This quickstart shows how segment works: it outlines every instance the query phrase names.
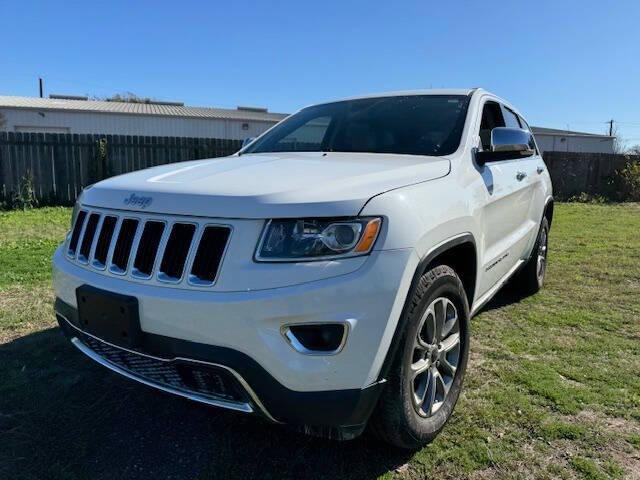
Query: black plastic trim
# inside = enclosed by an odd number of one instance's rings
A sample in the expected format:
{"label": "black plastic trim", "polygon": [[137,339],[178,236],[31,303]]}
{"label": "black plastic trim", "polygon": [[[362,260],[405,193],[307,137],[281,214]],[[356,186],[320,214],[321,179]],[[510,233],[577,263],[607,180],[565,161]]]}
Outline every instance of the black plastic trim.
{"label": "black plastic trim", "polygon": [[[140,342],[138,347],[131,350],[167,359],[179,357],[224,365],[238,372],[253,390],[268,412],[277,420],[285,423],[304,426],[306,430],[313,430],[313,427],[327,427],[337,429],[331,436],[346,438],[352,438],[355,432],[362,431],[377,402],[382,385],[377,383],[365,389],[353,389],[307,392],[290,390],[275,379],[256,361],[244,353],[225,347],[215,346],[144,332],[140,333]],[[56,313],[81,330],[76,308],[57,298],[55,302]],[[67,337],[73,336],[73,329],[59,318],[59,324]]]}
{"label": "black plastic trim", "polygon": [[410,306],[412,298],[422,276],[426,271],[428,267],[434,259],[451,248],[467,243],[471,243],[476,248],[475,239],[471,233],[466,233],[458,236],[440,245],[421,260],[416,269],[399,319],[396,326],[393,337],[382,366],[378,376],[378,381],[381,382],[386,379],[396,354],[400,345],[401,333],[406,328],[407,316],[407,312]]}
{"label": "black plastic trim", "polygon": [[549,219],[549,231],[551,228],[552,220],[553,218],[554,198],[553,196],[550,196],[546,201],[543,211],[543,219],[546,215],[550,207],[552,210],[552,214],[550,218]]}

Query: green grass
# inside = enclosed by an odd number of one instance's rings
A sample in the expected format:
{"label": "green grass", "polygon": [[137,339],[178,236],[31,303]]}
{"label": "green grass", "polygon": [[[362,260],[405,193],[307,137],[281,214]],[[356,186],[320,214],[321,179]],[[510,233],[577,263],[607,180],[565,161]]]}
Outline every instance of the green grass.
{"label": "green grass", "polygon": [[576,479],[627,478],[640,471],[640,204],[612,205],[558,204],[551,233],[549,267],[546,288],[534,297],[520,298],[508,287],[472,322],[471,355],[464,392],[450,422],[436,441],[417,453],[398,452],[374,441],[368,434],[352,442],[336,443],[303,436],[249,417],[199,406],[125,381],[86,360],[61,337],[53,320],[50,263],[51,254],[67,229],[70,210],[60,208],[0,213],[0,478],[395,478],[559,478]]}
{"label": "green grass", "polygon": [[68,228],[70,216],[70,209],[64,208],[43,208],[35,210],[24,211],[0,212],[0,288],[13,285],[26,285],[48,281],[51,275],[50,262],[52,252],[60,242]]}

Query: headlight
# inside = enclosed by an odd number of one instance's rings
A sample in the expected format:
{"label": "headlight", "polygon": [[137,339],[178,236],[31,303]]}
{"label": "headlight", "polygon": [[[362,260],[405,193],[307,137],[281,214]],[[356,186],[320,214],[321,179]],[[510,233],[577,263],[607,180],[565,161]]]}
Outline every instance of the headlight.
{"label": "headlight", "polygon": [[276,219],[268,221],[261,238],[255,256],[257,261],[307,261],[349,257],[367,254],[371,251],[379,232],[381,224],[381,218],[330,219]]}

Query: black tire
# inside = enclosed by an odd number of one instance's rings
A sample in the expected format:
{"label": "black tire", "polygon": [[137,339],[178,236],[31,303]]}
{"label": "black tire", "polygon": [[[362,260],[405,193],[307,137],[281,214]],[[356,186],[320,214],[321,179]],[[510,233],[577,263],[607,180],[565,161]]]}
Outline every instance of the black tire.
{"label": "black tire", "polygon": [[[422,276],[412,297],[399,347],[392,364],[387,383],[371,420],[371,429],[378,438],[400,448],[413,450],[420,448],[435,439],[451,415],[460,394],[469,352],[469,306],[462,283],[453,269],[444,264],[431,269]],[[421,348],[418,333],[422,336],[428,322],[437,325],[436,317],[438,301],[442,304],[440,311],[444,308],[443,325],[449,323],[451,304],[457,311],[457,330],[460,343],[456,355],[457,367],[452,375],[441,375],[443,389],[447,378],[449,388],[433,414],[431,406],[428,413],[424,411],[425,406],[416,406],[419,390],[417,386],[420,381],[412,375],[412,367],[421,362],[430,362],[427,372],[419,374],[428,376],[424,389],[425,397],[429,396],[429,386],[434,385],[432,392],[437,393],[437,373],[432,373],[432,369],[447,365],[446,371],[452,372],[448,366],[453,356],[435,361],[423,360],[415,353]],[[454,333],[455,324],[450,330],[449,336],[440,342],[443,346]],[[438,335],[434,335],[435,343],[439,342]],[[433,358],[432,351],[425,357]],[[444,325],[439,332],[447,331]],[[435,399],[430,404],[435,409]]]}
{"label": "black tire", "polygon": [[535,294],[543,287],[546,271],[548,245],[549,223],[545,216],[541,223],[535,243],[530,257],[527,262],[518,273],[515,277],[512,283],[513,287],[523,296],[527,296]]}

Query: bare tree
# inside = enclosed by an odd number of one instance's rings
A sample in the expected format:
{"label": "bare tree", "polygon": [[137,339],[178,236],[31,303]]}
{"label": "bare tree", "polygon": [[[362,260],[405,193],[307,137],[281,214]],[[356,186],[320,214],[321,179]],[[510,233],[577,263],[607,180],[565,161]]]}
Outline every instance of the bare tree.
{"label": "bare tree", "polygon": [[626,153],[632,155],[640,155],[640,144],[637,144],[627,149]]}
{"label": "bare tree", "polygon": [[123,92],[121,93],[117,93],[108,97],[103,97],[93,96],[89,97],[93,100],[97,100],[114,102],[133,103],[153,103],[154,99],[150,97],[142,97],[132,92]]}
{"label": "bare tree", "polygon": [[625,153],[625,140],[620,134],[618,125],[615,122],[610,129],[611,134],[614,138],[613,147],[614,153],[619,154]]}

